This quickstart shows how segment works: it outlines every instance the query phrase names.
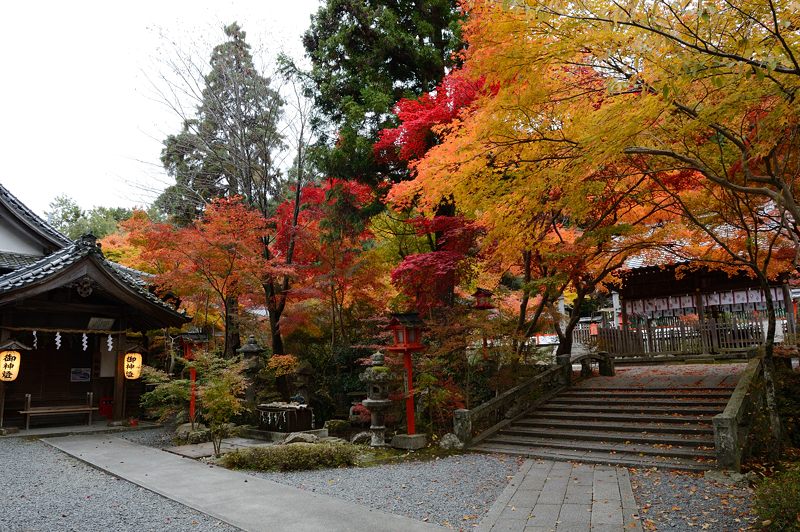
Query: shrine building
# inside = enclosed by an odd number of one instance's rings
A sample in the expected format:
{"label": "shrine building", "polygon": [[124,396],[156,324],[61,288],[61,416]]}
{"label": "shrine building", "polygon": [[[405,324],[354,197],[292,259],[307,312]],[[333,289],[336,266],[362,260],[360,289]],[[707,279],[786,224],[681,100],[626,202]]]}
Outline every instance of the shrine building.
{"label": "shrine building", "polygon": [[[12,345],[20,355],[18,374],[14,380],[0,383],[0,395],[4,396],[4,426],[24,426],[28,420],[33,425],[86,423],[86,417],[78,413],[69,414],[70,405],[88,405],[106,419],[120,420],[136,410],[143,385],[140,380],[126,380],[124,373],[125,357],[135,350],[147,359],[146,331],[182,326],[191,319],[154,293],[147,281],[147,275],[106,259],[94,236],[88,234],[73,242],[49,225],[0,185],[0,351]],[[32,407],[40,408],[41,416],[31,419],[20,412]],[[46,406],[52,413],[42,412]]]}

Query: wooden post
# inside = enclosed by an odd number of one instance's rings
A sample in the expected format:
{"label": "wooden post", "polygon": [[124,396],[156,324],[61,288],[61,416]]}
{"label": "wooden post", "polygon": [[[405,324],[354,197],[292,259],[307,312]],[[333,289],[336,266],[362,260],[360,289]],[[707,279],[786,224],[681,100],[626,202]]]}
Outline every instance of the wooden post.
{"label": "wooden post", "polygon": [[698,315],[699,323],[704,324],[705,322],[705,307],[703,295],[699,293],[694,294],[695,305]]}
{"label": "wooden post", "polygon": [[124,418],[124,384],[125,379],[124,374],[124,360],[125,356],[124,333],[120,333],[118,337],[116,353],[116,365],[114,385],[114,398],[112,419],[116,421],[120,420]]}
{"label": "wooden post", "polygon": [[652,323],[652,318],[648,317],[646,319],[647,343],[647,351],[646,356],[651,357],[653,352],[655,351],[653,334]]}
{"label": "wooden post", "polygon": [[4,411],[5,395],[5,382],[0,381],[0,429],[4,428],[3,427]]}

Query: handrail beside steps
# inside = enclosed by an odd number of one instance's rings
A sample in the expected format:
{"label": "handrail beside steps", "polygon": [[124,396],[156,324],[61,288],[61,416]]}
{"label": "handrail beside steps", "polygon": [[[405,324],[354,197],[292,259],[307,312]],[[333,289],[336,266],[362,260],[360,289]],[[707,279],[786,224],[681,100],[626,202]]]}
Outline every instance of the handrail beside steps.
{"label": "handrail beside steps", "polygon": [[459,409],[454,411],[454,433],[465,446],[477,444],[524,415],[533,408],[545,402],[571,385],[573,380],[572,365],[581,363],[580,379],[591,375],[591,364],[593,360],[599,363],[601,375],[608,376],[614,375],[613,359],[605,352],[575,355],[548,367],[545,371],[536,375],[523,383],[504,392],[492,399],[472,409]]}

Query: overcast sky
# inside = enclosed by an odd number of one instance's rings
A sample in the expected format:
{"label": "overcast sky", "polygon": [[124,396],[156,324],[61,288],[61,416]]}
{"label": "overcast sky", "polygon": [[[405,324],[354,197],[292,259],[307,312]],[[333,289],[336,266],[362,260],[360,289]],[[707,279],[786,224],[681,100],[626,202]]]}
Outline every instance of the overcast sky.
{"label": "overcast sky", "polygon": [[152,84],[166,68],[162,60],[177,50],[194,51],[206,62],[212,46],[223,40],[222,26],[236,20],[243,27],[252,46],[266,62],[280,50],[300,59],[302,53],[300,38],[321,0],[140,0],[136,2],[75,2],[26,0],[1,3],[0,45],[3,73],[0,85],[0,156],[0,183],[40,215],[57,195],[68,194],[84,208],[100,205],[129,207],[152,202],[156,189],[163,188],[169,180],[158,163],[162,139],[180,128],[179,117],[159,101]]}

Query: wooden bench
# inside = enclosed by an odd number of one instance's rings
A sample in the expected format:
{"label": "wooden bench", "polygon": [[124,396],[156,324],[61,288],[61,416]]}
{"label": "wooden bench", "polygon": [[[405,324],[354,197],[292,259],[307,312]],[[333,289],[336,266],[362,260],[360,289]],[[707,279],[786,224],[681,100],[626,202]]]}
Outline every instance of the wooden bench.
{"label": "wooden bench", "polygon": [[85,405],[40,406],[34,407],[31,406],[31,394],[25,394],[25,409],[18,412],[26,415],[26,430],[29,430],[30,416],[57,415],[83,413],[88,413],[88,425],[92,425],[92,416],[94,411],[98,410],[98,407],[93,407],[93,392],[87,392],[87,401]]}

